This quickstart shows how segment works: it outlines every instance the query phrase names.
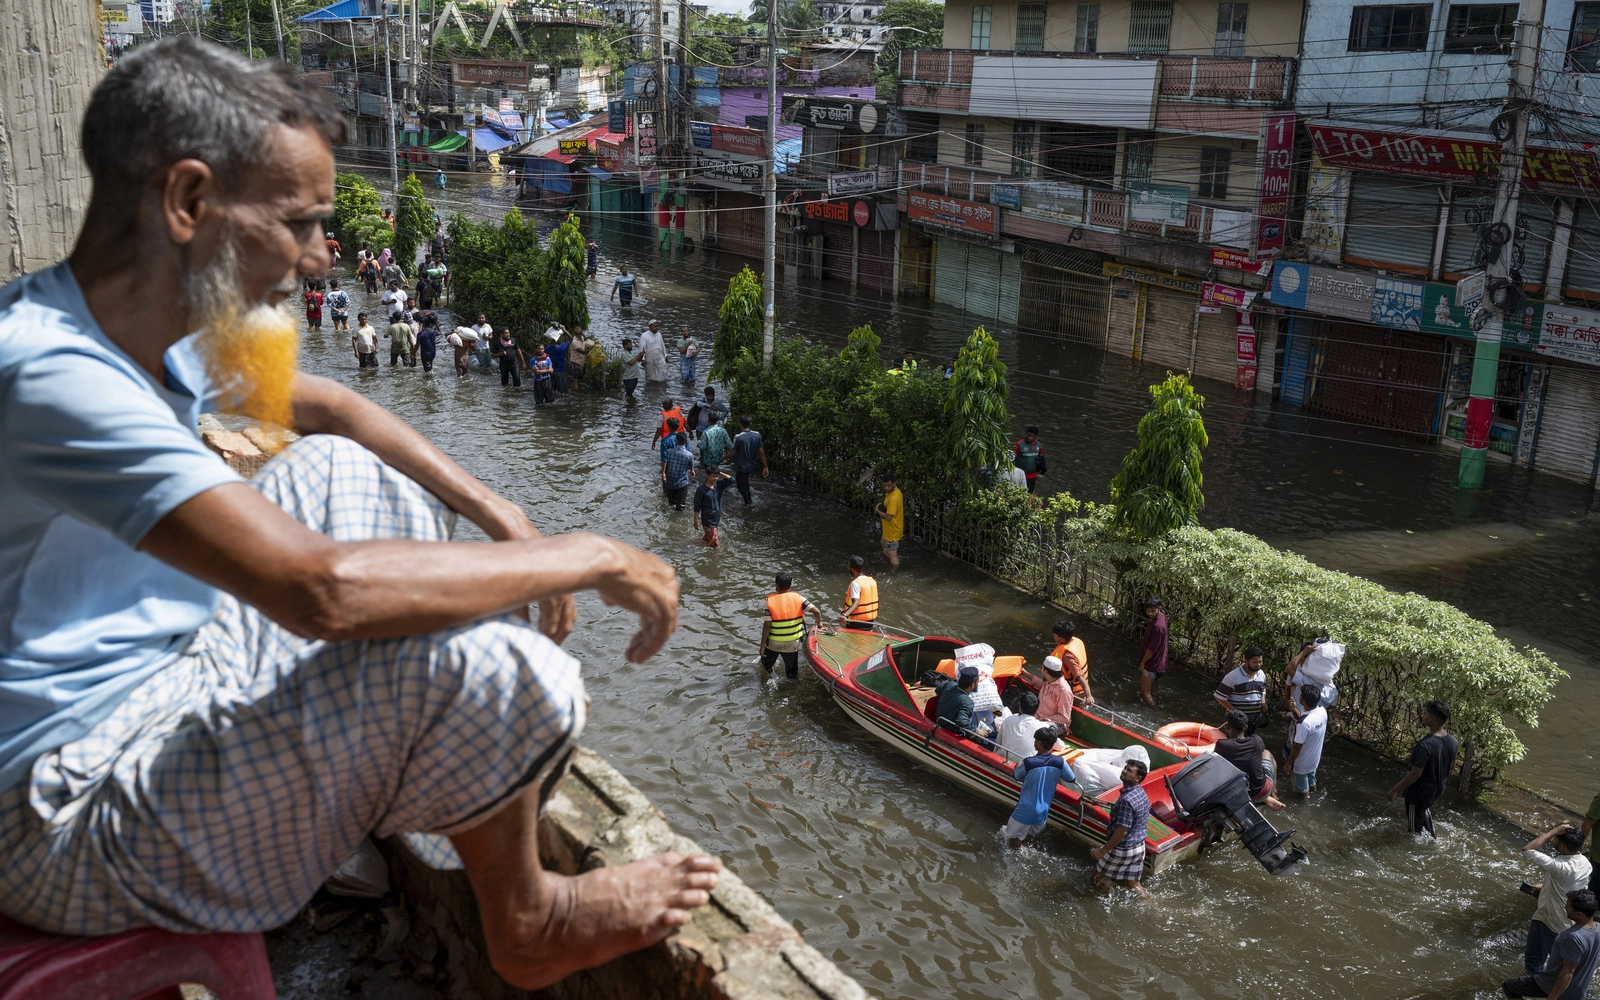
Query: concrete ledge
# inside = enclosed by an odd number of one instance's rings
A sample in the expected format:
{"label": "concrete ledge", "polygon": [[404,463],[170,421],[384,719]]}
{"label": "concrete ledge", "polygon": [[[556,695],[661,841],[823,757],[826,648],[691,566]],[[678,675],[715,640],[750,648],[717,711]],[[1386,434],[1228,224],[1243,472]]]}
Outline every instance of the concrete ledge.
{"label": "concrete ledge", "polygon": [[[397,837],[379,845],[390,862],[391,878],[404,899],[405,921],[390,930],[395,950],[415,961],[426,962],[443,971],[445,994],[466,1000],[520,1000],[537,997],[573,1000],[865,1000],[863,989],[812,947],[769,904],[730,873],[725,873],[709,904],[693,912],[692,922],[659,944],[569,978],[536,994],[510,987],[489,967],[473,894],[463,871],[443,872],[425,867]],[[700,851],[693,842],[675,833],[657,808],[615,770],[592,753],[580,750],[550,798],[540,837],[540,855],[547,869],[572,875],[604,865],[620,865],[667,850]]]}

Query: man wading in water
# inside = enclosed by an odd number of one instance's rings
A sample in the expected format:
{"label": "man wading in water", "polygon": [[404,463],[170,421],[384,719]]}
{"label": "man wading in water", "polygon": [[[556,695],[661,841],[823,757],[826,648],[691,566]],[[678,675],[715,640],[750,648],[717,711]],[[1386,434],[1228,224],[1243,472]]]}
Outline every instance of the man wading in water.
{"label": "man wading in water", "polygon": [[[385,409],[330,381],[296,373],[297,325],[280,307],[302,277],[322,277],[330,263],[320,224],[334,210],[334,149],[346,126],[324,95],[285,68],[182,36],[139,49],[102,77],[86,112],[82,144],[94,184],[85,224],[70,261],[23,277],[0,291],[0,397],[6,434],[0,457],[0,613],[30,628],[5,630],[0,666],[0,913],[46,931],[95,936],[153,924],[182,932],[267,930],[287,922],[367,836],[401,834],[426,861],[463,864],[478,905],[490,963],[509,983],[532,990],[662,939],[707,901],[720,864],[713,857],[670,854],[565,878],[539,865],[537,812],[585,725],[586,700],[577,662],[556,645],[574,626],[573,592],[587,589],[640,617],[626,658],[644,662],[676,629],[678,590],[672,569],[655,557],[593,533],[541,538],[520,508],[495,494]],[[197,417],[213,403],[303,432],[247,484],[197,439]],[[458,516],[478,524],[492,544],[450,543]],[[529,603],[540,603],[538,630],[524,619]]]}

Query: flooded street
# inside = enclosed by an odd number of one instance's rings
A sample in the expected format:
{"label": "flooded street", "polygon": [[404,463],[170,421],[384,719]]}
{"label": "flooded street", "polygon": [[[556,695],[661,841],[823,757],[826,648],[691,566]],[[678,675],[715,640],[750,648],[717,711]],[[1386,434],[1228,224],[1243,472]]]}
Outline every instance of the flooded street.
{"label": "flooded street", "polygon": [[[487,483],[523,505],[543,531],[600,530],[661,555],[678,569],[684,594],[680,630],[662,653],[642,667],[623,662],[630,618],[584,596],[570,649],[583,661],[593,710],[585,739],[659,805],[679,830],[716,854],[872,993],[885,997],[1489,997],[1498,981],[1519,971],[1529,905],[1515,887],[1526,874],[1513,828],[1447,798],[1436,843],[1413,843],[1382,794],[1403,770],[1338,740],[1321,768],[1326,795],[1272,818],[1312,852],[1311,865],[1275,881],[1237,847],[1210,854],[1154,878],[1149,901],[1092,895],[1087,849],[1055,833],[1023,852],[1004,851],[997,833],[1007,813],[923,771],[849,722],[813,677],[764,685],[755,662],[765,594],[774,571],[789,570],[801,592],[831,610],[842,597],[848,556],[876,553],[876,523],[776,482],[758,483],[755,507],[731,503],[720,550],[705,550],[688,517],[663,504],[650,437],[661,398],[681,387],[650,384],[639,403],[581,394],[536,411],[531,391],[504,389],[485,371],[460,380],[445,370],[356,370],[347,337],[326,327],[305,341],[304,367],[340,380],[400,414]],[[1518,777],[1570,803],[1586,804],[1600,780],[1591,733],[1600,673],[1583,637],[1596,633],[1596,526],[1581,488],[1491,465],[1489,492],[1464,496],[1453,488],[1457,457],[1356,428],[1250,405],[1223,385],[1205,385],[1209,434],[1204,524],[1245,528],[1330,566],[1453,602],[1520,642],[1539,644],[1573,674],[1536,733]],[[1011,411],[1018,424],[1038,423],[1051,459],[1050,486],[1102,501],[1158,371],[1132,371],[1126,359],[990,325],[1012,370]],[[955,562],[909,544],[901,572],[880,575],[886,622],[905,629],[969,637],[1038,661],[1056,612]],[[651,317],[709,334],[735,258],[699,252],[667,261],[642,239],[601,225],[602,279],[592,287],[593,325],[611,355]],[[870,320],[890,351],[908,347],[937,360],[951,356],[974,322],[953,310],[850,293],[847,286],[787,283],[779,292],[780,324],[831,343]],[[1125,711],[1137,701],[1132,644],[1093,629],[1086,635],[1098,698]],[[1159,722],[1213,715],[1208,684],[1174,670]],[[510,204],[503,189],[489,182],[452,191],[440,209],[496,218]],[[627,313],[604,302],[620,261],[640,275],[640,298]]]}

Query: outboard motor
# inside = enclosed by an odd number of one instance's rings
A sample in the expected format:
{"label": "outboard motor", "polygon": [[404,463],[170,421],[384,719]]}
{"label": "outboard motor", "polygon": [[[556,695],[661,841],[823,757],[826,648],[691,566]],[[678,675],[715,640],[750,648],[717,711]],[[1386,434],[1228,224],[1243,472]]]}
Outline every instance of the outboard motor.
{"label": "outboard motor", "polygon": [[1229,828],[1237,831],[1246,849],[1273,875],[1286,874],[1307,858],[1307,851],[1295,845],[1284,846],[1294,834],[1293,830],[1279,833],[1250,800],[1246,775],[1229,762],[1214,754],[1205,754],[1191,761],[1167,779],[1178,814],[1202,829],[1201,850],[1220,839]]}

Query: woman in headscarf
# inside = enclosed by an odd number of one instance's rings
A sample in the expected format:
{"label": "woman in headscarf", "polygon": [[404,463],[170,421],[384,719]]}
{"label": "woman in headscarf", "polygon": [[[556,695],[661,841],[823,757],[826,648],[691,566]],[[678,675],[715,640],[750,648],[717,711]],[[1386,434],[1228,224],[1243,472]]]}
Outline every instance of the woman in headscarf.
{"label": "woman in headscarf", "polygon": [[646,332],[642,337],[639,345],[642,352],[646,380],[662,382],[669,380],[669,370],[664,340],[659,331],[659,321],[651,320]]}
{"label": "woman in headscarf", "polygon": [[392,255],[392,250],[386,246],[383,250],[378,259],[378,270],[380,273],[391,263]]}

